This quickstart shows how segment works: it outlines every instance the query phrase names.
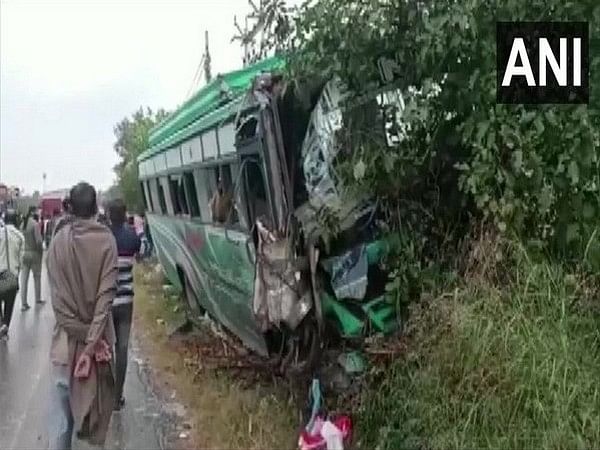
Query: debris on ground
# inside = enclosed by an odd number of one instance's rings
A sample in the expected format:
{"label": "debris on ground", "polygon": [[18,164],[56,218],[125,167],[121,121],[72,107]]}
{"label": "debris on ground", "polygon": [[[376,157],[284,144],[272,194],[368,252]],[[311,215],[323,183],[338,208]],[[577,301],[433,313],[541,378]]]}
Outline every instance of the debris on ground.
{"label": "debris on ground", "polygon": [[363,357],[359,352],[355,351],[350,351],[352,352],[341,353],[338,357],[337,361],[341,367],[345,370],[345,372],[352,375],[357,374],[364,372],[366,367],[366,363]]}
{"label": "debris on ground", "polygon": [[274,372],[270,362],[248,350],[239,340],[213,321],[208,318],[202,322],[201,328],[197,328],[184,321],[169,333],[169,340],[179,351],[183,351],[185,365],[194,372],[194,377],[198,377],[201,373],[210,371],[214,372],[223,371],[229,372],[244,384],[251,385],[257,381],[264,380],[271,380]]}
{"label": "debris on ground", "polygon": [[325,420],[321,417],[317,418],[312,429],[302,431],[299,440],[299,446],[300,450],[344,450],[344,442],[349,441],[351,434],[351,421],[349,417],[345,416],[340,416],[334,419]]}
{"label": "debris on ground", "polygon": [[327,417],[324,413],[319,379],[313,379],[309,392],[310,405],[311,415],[306,427],[301,431],[298,443],[300,450],[343,450],[345,442],[350,440],[352,427],[350,418],[346,415],[342,415]]}
{"label": "debris on ground", "polygon": [[379,336],[375,336],[365,339],[365,346],[364,350],[370,361],[374,365],[384,365],[398,358],[398,357],[406,354],[407,348],[405,339],[399,337],[395,339],[389,337]]}

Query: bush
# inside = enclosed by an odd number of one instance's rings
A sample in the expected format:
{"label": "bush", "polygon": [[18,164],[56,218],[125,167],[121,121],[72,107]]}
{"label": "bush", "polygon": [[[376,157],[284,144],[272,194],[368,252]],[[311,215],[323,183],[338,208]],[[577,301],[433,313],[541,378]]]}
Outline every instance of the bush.
{"label": "bush", "polygon": [[[598,97],[592,92],[591,106],[533,106],[496,104],[495,24],[497,20],[590,20],[590,36],[600,34],[600,4],[591,0],[573,2],[538,0],[523,2],[516,0],[425,0],[417,2],[368,0],[322,0],[304,6],[297,16],[294,41],[298,51],[291,56],[292,74],[299,80],[316,76],[337,77],[352,91],[355,100],[381,86],[378,57],[394,59],[401,71],[393,86],[402,92],[405,105],[398,123],[401,138],[398,146],[390,149],[381,138],[382,128],[358,115],[372,117],[373,103],[345,109],[346,152],[339,168],[345,184],[378,197],[396,225],[406,224],[406,203],[417,203],[422,211],[416,223],[430,216],[443,218],[446,228],[451,228],[449,218],[460,218],[470,204],[473,215],[490,220],[501,232],[512,231],[533,246],[544,248],[564,257],[586,260],[596,271],[600,266],[600,245],[598,225],[600,221],[600,115]],[[592,50],[591,85],[600,85],[600,58]],[[441,228],[432,221],[424,232],[426,239],[439,233]],[[459,229],[455,237],[460,238],[464,229]]]}
{"label": "bush", "polygon": [[600,440],[600,386],[597,380],[597,371],[600,366],[600,340],[598,287],[552,263],[534,263],[521,248],[515,253],[512,283],[500,288],[482,278],[470,280],[469,284],[430,303],[418,303],[413,306],[408,354],[385,372],[385,377],[372,379],[377,388],[366,392],[358,422],[364,448],[394,449],[423,448],[439,449],[464,448],[593,448]]}

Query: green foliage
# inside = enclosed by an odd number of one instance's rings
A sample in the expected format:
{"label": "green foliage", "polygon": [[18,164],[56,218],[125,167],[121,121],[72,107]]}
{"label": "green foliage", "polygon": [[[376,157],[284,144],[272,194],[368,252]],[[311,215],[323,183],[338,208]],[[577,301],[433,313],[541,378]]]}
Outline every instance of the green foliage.
{"label": "green foliage", "polygon": [[[490,280],[468,279],[451,295],[413,304],[408,355],[383,374],[375,374],[359,411],[357,435],[363,448],[590,448],[600,441],[600,392],[596,379],[599,362],[598,279],[585,280],[566,268],[575,260],[578,270],[600,272],[600,100],[594,87],[600,86],[600,58],[592,46],[600,33],[600,4],[592,0],[571,1],[553,0],[321,0],[304,4],[295,20],[290,73],[299,86],[314,78],[339,78],[352,94],[343,110],[344,122],[336,168],[345,188],[376,197],[390,231],[393,250],[388,291],[402,305],[424,293],[437,294],[447,281],[439,276],[449,268],[464,270],[469,264],[458,250],[458,244],[477,223],[491,224],[499,235],[516,236],[528,249],[511,255],[483,250],[474,265],[485,273],[487,260],[507,259]],[[496,105],[496,24],[498,20],[589,21],[592,40],[590,105]],[[379,105],[373,93],[384,87],[378,66],[379,57],[395,61],[399,73],[387,89],[400,90],[405,107]],[[392,128],[400,138],[396,147],[387,146],[381,115],[397,118]]]}
{"label": "green foliage", "polygon": [[129,210],[138,212],[144,210],[142,195],[138,179],[137,157],[148,148],[150,130],[158,123],[168,115],[163,109],[153,112],[149,107],[145,110],[141,108],[130,117],[126,117],[114,126],[114,133],[116,137],[114,148],[120,158],[120,162],[114,168],[117,175],[117,182],[124,200]]}
{"label": "green foliage", "polygon": [[[299,50],[291,56],[291,73],[298,81],[315,77],[337,77],[352,91],[355,100],[381,86],[377,58],[384,57],[396,61],[400,74],[393,83],[402,93],[406,107],[400,111],[403,138],[396,148],[385,146],[381,125],[372,119],[379,106],[373,101],[347,107],[345,111],[346,137],[339,167],[345,183],[382,199],[392,220],[404,215],[406,202],[417,202],[424,211],[421,218],[433,217],[425,233],[426,237],[441,234],[440,223],[464,214],[468,205],[475,215],[484,217],[502,232],[514,232],[523,239],[564,256],[586,259],[592,266],[600,262],[599,224],[600,220],[600,113],[593,88],[590,106],[557,106],[497,105],[495,100],[496,78],[496,20],[590,20],[590,36],[597,36],[600,31],[600,6],[591,0],[576,2],[537,0],[526,2],[515,0],[429,0],[414,2],[399,0],[321,0],[303,6],[296,19],[294,41]],[[592,51],[591,87],[600,85],[600,60]]]}
{"label": "green foliage", "polygon": [[[237,30],[237,34],[232,38],[232,42],[237,41],[249,52],[244,59],[244,64],[251,64],[268,57],[271,51],[277,52],[285,49],[291,43],[289,42],[292,24],[292,13],[293,9],[287,6],[285,0],[261,0],[258,8],[253,2],[248,2],[252,8],[252,12],[246,16],[246,27],[242,29],[234,17],[234,24]],[[248,20],[252,23],[248,29]]]}
{"label": "green foliage", "polygon": [[533,263],[524,251],[512,258],[514,279],[500,288],[481,280],[472,279],[460,289],[431,301],[414,304],[408,335],[408,353],[384,373],[372,376],[372,389],[365,390],[357,422],[361,447],[382,449],[545,448],[593,448],[600,440],[600,387],[597,381],[597,369],[600,364],[600,342],[598,285],[553,263]]}

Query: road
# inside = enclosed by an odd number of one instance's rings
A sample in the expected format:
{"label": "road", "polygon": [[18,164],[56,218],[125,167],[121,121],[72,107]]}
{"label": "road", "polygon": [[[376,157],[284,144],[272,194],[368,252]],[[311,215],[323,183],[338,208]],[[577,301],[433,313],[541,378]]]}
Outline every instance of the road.
{"label": "road", "polygon": [[[18,294],[7,342],[0,342],[0,449],[47,449],[46,417],[48,413],[47,402],[49,386],[49,346],[54,319],[49,300],[47,281],[43,277],[43,299],[48,301],[42,306],[35,305],[33,283],[31,279],[29,290],[31,310],[24,312],[20,312],[20,293]],[[159,401],[151,394],[142,380],[134,352],[130,352],[130,360],[125,388],[126,404],[122,411],[113,414],[105,449],[161,449],[159,433],[162,416]],[[74,441],[74,449],[86,449],[90,447],[80,441]]]}

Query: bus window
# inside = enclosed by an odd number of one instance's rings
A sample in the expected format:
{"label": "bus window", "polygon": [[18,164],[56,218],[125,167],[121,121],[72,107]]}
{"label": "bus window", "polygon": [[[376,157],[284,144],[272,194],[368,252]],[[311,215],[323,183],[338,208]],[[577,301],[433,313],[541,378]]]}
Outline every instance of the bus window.
{"label": "bus window", "polygon": [[153,178],[147,181],[147,184],[150,197],[152,206],[152,212],[161,214],[160,206],[158,188],[158,180]]}
{"label": "bus window", "polygon": [[200,210],[198,202],[198,198],[195,186],[193,172],[186,172],[183,174],[185,195],[187,199],[187,203],[189,214],[193,217],[200,217]]}
{"label": "bus window", "polygon": [[185,215],[189,214],[187,206],[187,202],[184,189],[182,177],[179,175],[169,176],[169,186],[170,196],[173,207],[173,213],[176,215],[185,214]]}
{"label": "bus window", "polygon": [[205,177],[207,189],[208,197],[212,198],[217,188],[219,177],[219,167],[212,167],[205,170]]}
{"label": "bus window", "polygon": [[177,193],[178,189],[178,182],[177,178],[173,177],[169,177],[169,189],[171,201],[173,208],[173,213],[176,215],[181,214],[182,212],[180,204]]}
{"label": "bus window", "polygon": [[179,176],[177,182],[177,198],[179,202],[182,212],[186,215],[190,215],[190,209],[189,211],[187,196],[185,191],[184,180],[183,176]]}
{"label": "bus window", "polygon": [[208,180],[207,180],[209,171],[206,169],[195,169],[194,172],[194,179],[196,190],[200,211],[200,216],[205,222],[209,222],[211,219],[210,204],[210,200],[211,196],[208,187]]}
{"label": "bus window", "polygon": [[144,190],[148,203],[149,211],[154,212],[155,206],[154,208],[153,196],[152,198],[149,182],[148,180],[147,180],[143,182],[143,186]]}
{"label": "bus window", "polygon": [[[247,221],[248,216],[246,202],[243,185],[244,185],[244,179],[240,177],[240,172],[241,164],[236,162],[230,165],[233,183],[233,187],[235,196],[234,201],[234,209],[235,219],[238,221],[241,228],[248,230],[250,228]],[[235,185],[239,182],[239,186]]]}
{"label": "bus window", "polygon": [[234,187],[234,182],[232,174],[232,169],[230,165],[221,165],[219,169],[220,180],[224,195],[228,196],[229,200],[226,213],[227,221],[227,225],[234,225],[239,223],[238,216],[235,208],[233,203]]}
{"label": "bus window", "polygon": [[232,192],[233,190],[233,183],[231,171],[231,167],[228,165],[224,165],[220,166],[220,176],[223,183],[223,185],[225,192]]}
{"label": "bus window", "polygon": [[250,116],[248,117],[242,118],[238,124],[237,139],[241,142],[254,138],[258,132],[258,122],[255,116]]}
{"label": "bus window", "polygon": [[140,186],[144,208],[146,210],[148,210],[148,203],[146,195],[145,187],[143,182],[140,182],[139,184]]}
{"label": "bus window", "polygon": [[249,220],[251,224],[254,224],[259,217],[263,216],[270,217],[268,202],[265,186],[265,182],[261,166],[256,162],[252,161],[247,163],[245,171],[246,183],[246,195],[249,212]]}
{"label": "bus window", "polygon": [[211,217],[212,221],[218,223],[226,225],[234,225],[238,223],[237,215],[233,203],[233,199],[234,189],[230,165],[222,165],[211,170],[211,182],[217,177],[216,186],[212,194],[210,202],[211,212]]}
{"label": "bus window", "polygon": [[160,179],[157,178],[155,181],[156,181],[157,192],[158,196],[160,211],[158,211],[162,214],[166,214],[168,211],[167,212],[167,207],[164,189]]}

